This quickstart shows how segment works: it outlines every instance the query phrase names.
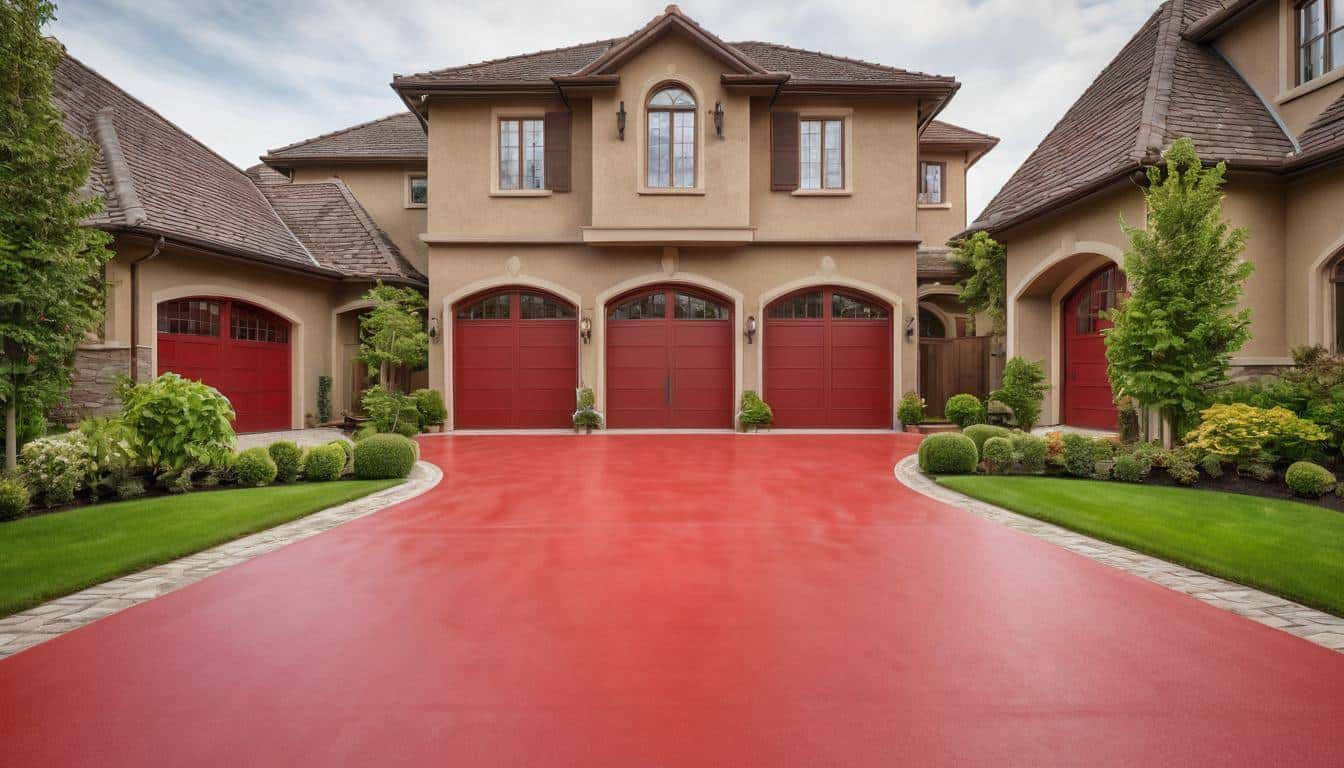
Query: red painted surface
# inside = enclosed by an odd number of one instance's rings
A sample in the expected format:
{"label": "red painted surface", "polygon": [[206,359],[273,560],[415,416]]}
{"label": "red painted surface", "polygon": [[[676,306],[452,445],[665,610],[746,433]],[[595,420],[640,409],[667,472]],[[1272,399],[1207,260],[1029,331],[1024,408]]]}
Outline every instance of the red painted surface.
{"label": "red painted surface", "polygon": [[1117,267],[1111,266],[1102,269],[1085,279],[1063,302],[1061,316],[1064,383],[1062,395],[1063,423],[1070,426],[1112,430],[1117,428],[1118,415],[1107,372],[1108,363],[1103,332],[1114,324],[1097,314],[1108,306],[1106,299],[1110,282],[1116,282],[1116,290],[1123,290],[1123,278]]}
{"label": "red painted surface", "polygon": [[[730,300],[709,296],[728,311],[726,320],[675,319],[675,300],[678,293],[708,298],[707,294],[682,287],[663,286],[626,295],[608,304],[606,363],[607,421],[612,428],[732,428],[734,421],[733,324]],[[663,293],[666,298],[664,317],[632,320],[610,320],[611,307],[651,293]]]}
{"label": "red painted surface", "polygon": [[444,468],[446,481],[428,495],[274,552],[0,662],[0,742],[5,766],[268,766],[399,765],[612,767],[985,765],[1176,766],[1337,766],[1344,751],[1344,656],[903,490],[890,468],[916,444],[906,435],[487,437],[425,438],[422,455]]}
{"label": "red painted surface", "polygon": [[[764,396],[774,413],[777,428],[869,428],[884,429],[892,427],[892,326],[890,315],[885,319],[850,319],[833,317],[832,304],[833,288],[810,288],[798,293],[821,292],[822,318],[774,318],[767,307],[764,331]],[[773,302],[771,308],[791,299],[796,293]],[[841,292],[858,296],[852,290]]]}
{"label": "red painted surface", "polygon": [[[578,344],[578,316],[561,319],[521,319],[520,291],[506,291],[510,304],[509,319],[454,320],[454,427],[460,429],[530,428],[562,428],[571,426],[576,403]],[[474,297],[461,304],[476,302],[481,297]],[[540,291],[529,289],[528,293],[541,295]]]}
{"label": "red painted surface", "polygon": [[[236,302],[215,299],[221,305],[218,336],[159,333],[157,340],[158,375],[171,371],[189,379],[201,381],[217,389],[230,400],[236,414],[234,429],[240,433],[288,429],[292,426],[291,397],[291,350],[289,342],[259,342],[231,338],[230,321]],[[270,316],[287,329],[290,324],[277,317]]]}

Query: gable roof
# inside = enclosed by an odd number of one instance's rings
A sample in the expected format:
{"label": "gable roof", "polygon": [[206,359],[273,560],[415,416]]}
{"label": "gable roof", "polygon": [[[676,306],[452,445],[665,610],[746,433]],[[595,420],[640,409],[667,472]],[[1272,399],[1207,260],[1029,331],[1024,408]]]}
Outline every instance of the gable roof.
{"label": "gable roof", "polygon": [[401,112],[270,150],[260,159],[271,166],[285,167],[289,165],[333,160],[424,161],[427,157],[427,137],[418,119],[411,112]]}
{"label": "gable roof", "polygon": [[684,14],[676,4],[666,6],[663,13],[655,17],[641,29],[609,47],[597,58],[573,74],[577,77],[584,77],[612,73],[621,65],[642,50],[672,30],[680,30],[738,74],[764,74],[767,70],[732,45],[724,42]]}
{"label": "gable roof", "polygon": [[919,147],[923,150],[965,151],[969,153],[967,168],[973,166],[976,162],[1000,143],[1000,138],[934,119],[919,136]]}
{"label": "gable roof", "polygon": [[1033,151],[984,210],[971,229],[1003,230],[1088,195],[1155,161],[1176,137],[1189,136],[1205,161],[1226,161],[1230,166],[1266,170],[1287,169],[1295,145],[1263,101],[1216,50],[1183,38],[1182,33],[1190,24],[1223,6],[1216,0],[1167,0],[1145,23]]}

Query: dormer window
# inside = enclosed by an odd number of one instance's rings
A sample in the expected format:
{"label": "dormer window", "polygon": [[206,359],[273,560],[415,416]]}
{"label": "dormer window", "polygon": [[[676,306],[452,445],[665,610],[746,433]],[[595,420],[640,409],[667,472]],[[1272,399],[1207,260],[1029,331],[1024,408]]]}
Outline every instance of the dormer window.
{"label": "dormer window", "polygon": [[1299,4],[1297,8],[1297,32],[1299,84],[1310,81],[1344,65],[1344,0],[1308,0]]}
{"label": "dormer window", "polygon": [[652,188],[694,188],[696,181],[696,103],[690,92],[680,86],[669,86],[655,92],[647,105],[647,187]]}

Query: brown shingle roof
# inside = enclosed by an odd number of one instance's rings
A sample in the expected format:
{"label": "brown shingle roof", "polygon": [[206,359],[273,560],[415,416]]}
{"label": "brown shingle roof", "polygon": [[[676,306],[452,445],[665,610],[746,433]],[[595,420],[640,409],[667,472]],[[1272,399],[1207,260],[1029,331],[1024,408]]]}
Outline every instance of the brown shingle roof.
{"label": "brown shingle roof", "polygon": [[1299,140],[1301,147],[1301,156],[1305,159],[1313,159],[1321,155],[1336,151],[1344,148],[1344,96],[1341,96],[1319,115],[1303,133]]}
{"label": "brown shingle roof", "polygon": [[920,144],[983,144],[996,145],[1001,140],[996,137],[942,121],[933,120],[920,136]]}
{"label": "brown shingle roof", "polygon": [[275,165],[283,165],[286,160],[341,159],[377,158],[382,159],[423,159],[427,157],[427,138],[423,126],[411,112],[402,112],[301,141],[282,147],[269,150],[263,161]]}
{"label": "brown shingle roof", "polygon": [[917,278],[922,279],[958,279],[970,274],[956,265],[952,258],[952,249],[946,247],[927,246],[917,249]]}
{"label": "brown shingle roof", "polygon": [[550,78],[573,74],[596,60],[612,46],[625,38],[614,38],[570,46],[517,55],[394,78],[394,82],[409,81],[425,84],[468,82],[482,82],[509,81],[549,83]]}

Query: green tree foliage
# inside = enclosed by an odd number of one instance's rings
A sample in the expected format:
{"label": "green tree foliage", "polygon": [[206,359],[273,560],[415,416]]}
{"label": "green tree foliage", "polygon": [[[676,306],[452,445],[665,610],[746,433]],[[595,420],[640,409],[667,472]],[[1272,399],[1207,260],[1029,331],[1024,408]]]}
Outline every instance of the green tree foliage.
{"label": "green tree foliage", "polygon": [[422,295],[414,289],[388,286],[379,283],[363,297],[375,305],[360,318],[360,345],[359,360],[367,365],[371,374],[376,374],[381,385],[388,388],[392,367],[399,366],[419,367],[426,364],[428,356],[428,336],[422,314],[427,304]]}
{"label": "green tree foliage", "polygon": [[[0,4],[0,306],[0,404],[9,422],[26,418],[18,410],[45,410],[59,401],[69,386],[73,352],[88,330],[96,327],[103,317],[102,268],[112,255],[104,246],[111,240],[106,234],[80,224],[101,209],[101,202],[81,194],[94,158],[94,147],[67,132],[51,99],[52,73],[62,54],[58,43],[42,35],[42,27],[54,18],[55,5],[44,0],[3,0]],[[6,429],[6,460],[10,467],[16,454],[19,429]]]}
{"label": "green tree foliage", "polygon": [[957,242],[952,257],[953,262],[961,268],[971,272],[971,276],[961,283],[960,300],[972,315],[984,313],[991,319],[993,335],[1006,334],[1006,248],[983,231]]}
{"label": "green tree foliage", "polygon": [[1045,381],[1045,373],[1041,363],[1029,361],[1021,357],[1013,357],[1006,362],[1002,376],[1001,388],[989,394],[989,399],[1000,403],[1010,408],[1019,428],[1028,433],[1036,423],[1040,413],[1042,401],[1049,386]]}
{"label": "green tree foliage", "polygon": [[1225,381],[1231,358],[1250,338],[1250,310],[1236,308],[1253,266],[1240,260],[1248,232],[1230,228],[1222,217],[1225,164],[1206,169],[1189,139],[1179,139],[1164,155],[1164,165],[1149,168],[1146,195],[1147,229],[1122,224],[1131,244],[1123,262],[1131,293],[1108,317],[1115,324],[1106,334],[1109,375],[1116,395],[1132,397],[1143,405],[1158,410],[1169,424],[1181,426],[1207,404],[1207,390]]}

